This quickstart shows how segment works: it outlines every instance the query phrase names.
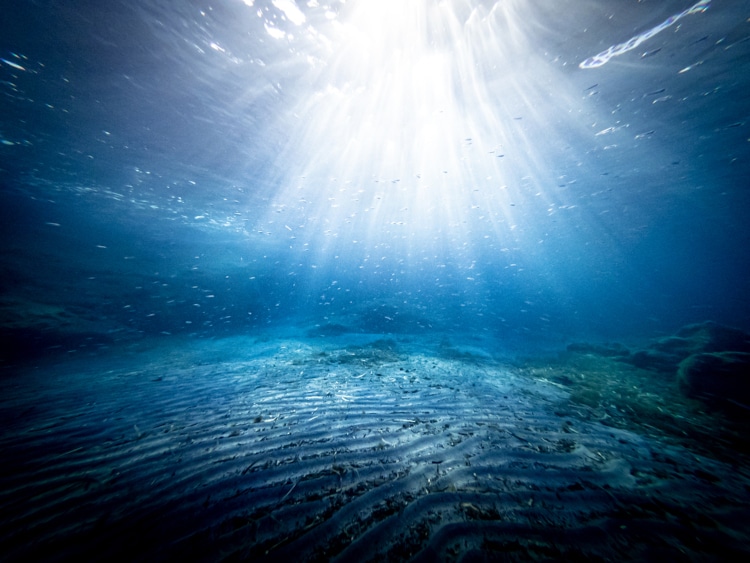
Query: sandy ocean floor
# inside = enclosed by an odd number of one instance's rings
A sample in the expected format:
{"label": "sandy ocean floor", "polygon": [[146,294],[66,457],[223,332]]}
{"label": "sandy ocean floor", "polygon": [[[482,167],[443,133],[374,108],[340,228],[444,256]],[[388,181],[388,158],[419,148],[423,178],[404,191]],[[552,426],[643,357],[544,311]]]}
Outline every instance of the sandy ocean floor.
{"label": "sandy ocean floor", "polygon": [[[336,338],[230,338],[212,341],[177,341],[6,371],[0,382],[0,552],[5,560],[129,560],[366,561],[458,561],[609,560],[718,561],[750,553],[750,474],[745,458],[722,443],[720,422],[669,411],[671,403],[655,390],[632,397],[630,406],[608,402],[606,390],[638,388],[639,381],[590,384],[594,372],[612,375],[613,367],[566,362],[523,361],[497,357],[484,349],[452,346],[443,342],[361,335]],[[649,402],[663,423],[641,420],[634,406]],[[673,427],[703,427],[697,439]]]}

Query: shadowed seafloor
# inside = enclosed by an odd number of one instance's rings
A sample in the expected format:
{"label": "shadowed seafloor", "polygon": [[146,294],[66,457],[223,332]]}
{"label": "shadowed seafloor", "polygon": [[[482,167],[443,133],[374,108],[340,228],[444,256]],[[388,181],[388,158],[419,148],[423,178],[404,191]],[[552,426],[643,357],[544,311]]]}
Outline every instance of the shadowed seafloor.
{"label": "shadowed seafloor", "polygon": [[216,340],[167,340],[152,349],[141,344],[84,359],[38,366],[1,379],[3,464],[0,486],[0,550],[8,560],[162,560],[385,561],[588,560],[715,560],[736,557],[747,551],[750,479],[742,449],[743,424],[678,395],[674,381],[590,350],[568,351],[546,359],[524,360],[493,355],[484,340],[465,346],[437,338],[349,334],[321,339],[269,334],[267,338],[239,337]]}

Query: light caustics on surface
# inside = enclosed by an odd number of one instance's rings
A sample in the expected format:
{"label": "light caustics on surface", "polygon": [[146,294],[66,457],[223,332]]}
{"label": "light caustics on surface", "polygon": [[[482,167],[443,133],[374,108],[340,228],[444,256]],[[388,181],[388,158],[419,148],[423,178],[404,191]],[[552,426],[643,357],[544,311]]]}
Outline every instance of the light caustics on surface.
{"label": "light caustics on surface", "polygon": [[376,248],[400,249],[400,256],[435,250],[438,245],[457,253],[465,244],[511,245],[522,229],[514,212],[523,207],[548,211],[545,189],[555,182],[548,155],[560,155],[583,125],[563,116],[577,103],[527,32],[533,13],[526,2],[498,1],[487,7],[463,0],[439,1],[361,0],[342,9],[330,35],[333,46],[329,59],[308,76],[309,93],[294,110],[293,136],[280,158],[279,192],[274,199],[272,209],[256,229],[297,246],[307,243],[322,255]]}
{"label": "light caustics on surface", "polygon": [[579,67],[583,69],[597,68],[607,63],[611,58],[625,53],[637,48],[640,44],[673,25],[679,20],[688,15],[705,12],[710,6],[711,0],[701,0],[691,7],[678,14],[673,15],[663,22],[645,32],[633,37],[627,41],[610,47],[606,50],[581,62]]}

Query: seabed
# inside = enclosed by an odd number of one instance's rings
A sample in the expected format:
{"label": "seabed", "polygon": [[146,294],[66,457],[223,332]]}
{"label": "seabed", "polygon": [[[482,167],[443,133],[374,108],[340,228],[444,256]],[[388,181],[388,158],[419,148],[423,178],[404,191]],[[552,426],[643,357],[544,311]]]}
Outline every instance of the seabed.
{"label": "seabed", "polygon": [[0,380],[3,465],[0,480],[0,550],[6,560],[57,560],[350,561],[719,560],[747,553],[750,481],[745,457],[737,451],[744,431],[698,403],[672,396],[668,383],[649,385],[649,373],[590,354],[569,353],[525,359],[495,356],[480,341],[474,346],[456,345],[446,338],[351,334],[322,338],[275,335],[204,340],[168,339],[147,347],[141,343],[87,357],[39,364]]}

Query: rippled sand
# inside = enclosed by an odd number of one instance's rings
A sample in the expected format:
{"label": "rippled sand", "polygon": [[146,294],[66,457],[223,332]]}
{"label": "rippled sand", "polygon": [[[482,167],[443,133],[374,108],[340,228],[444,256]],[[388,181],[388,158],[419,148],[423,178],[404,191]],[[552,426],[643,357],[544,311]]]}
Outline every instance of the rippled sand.
{"label": "rippled sand", "polygon": [[523,375],[519,367],[471,353],[447,355],[405,339],[397,342],[373,338],[362,344],[332,345],[312,340],[236,338],[210,342],[184,341],[148,350],[114,351],[108,355],[7,371],[1,381],[0,552],[10,560],[109,560],[120,558],[150,560],[395,561],[474,560],[714,560],[747,552],[750,476],[739,462],[713,460],[681,445],[574,416],[562,406],[571,393],[561,385]]}

